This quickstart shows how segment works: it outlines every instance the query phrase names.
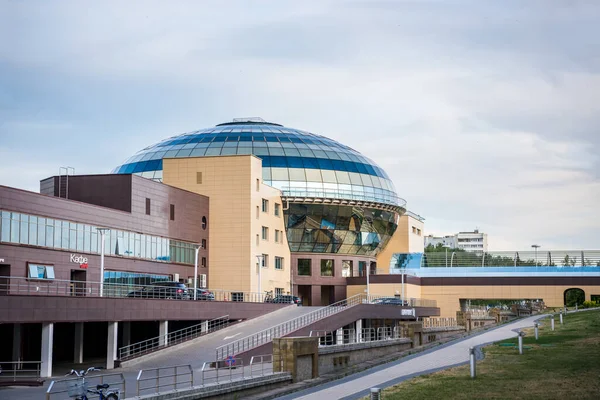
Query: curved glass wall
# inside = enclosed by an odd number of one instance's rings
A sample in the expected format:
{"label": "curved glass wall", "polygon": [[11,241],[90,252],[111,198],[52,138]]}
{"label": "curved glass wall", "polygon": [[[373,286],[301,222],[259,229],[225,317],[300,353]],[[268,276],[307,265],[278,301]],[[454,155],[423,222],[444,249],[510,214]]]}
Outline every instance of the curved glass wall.
{"label": "curved glass wall", "polygon": [[403,206],[406,202],[397,196],[395,188],[385,171],[374,162],[353,149],[328,138],[307,132],[270,123],[230,123],[173,137],[143,149],[114,169],[112,173],[131,173],[155,180],[162,180],[162,159],[226,155],[247,155],[252,154],[262,159],[264,182],[283,191],[284,195],[316,197],[333,197],[352,200],[365,200]]}
{"label": "curved glass wall", "polygon": [[383,249],[397,228],[398,216],[395,212],[354,206],[305,204],[292,204],[284,213],[288,242],[292,252],[330,253],[375,256]]}

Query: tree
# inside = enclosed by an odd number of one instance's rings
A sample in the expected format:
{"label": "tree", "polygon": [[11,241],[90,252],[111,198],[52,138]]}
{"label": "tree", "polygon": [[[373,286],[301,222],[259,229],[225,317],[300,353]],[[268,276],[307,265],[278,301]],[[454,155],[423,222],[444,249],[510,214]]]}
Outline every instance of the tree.
{"label": "tree", "polygon": [[577,304],[582,305],[585,300],[585,294],[583,290],[576,288],[572,288],[574,289],[568,289],[565,293],[565,303],[567,307],[572,307],[576,305]]}
{"label": "tree", "polygon": [[563,266],[567,267],[570,266],[570,258],[568,254],[566,255],[565,256],[563,260]]}

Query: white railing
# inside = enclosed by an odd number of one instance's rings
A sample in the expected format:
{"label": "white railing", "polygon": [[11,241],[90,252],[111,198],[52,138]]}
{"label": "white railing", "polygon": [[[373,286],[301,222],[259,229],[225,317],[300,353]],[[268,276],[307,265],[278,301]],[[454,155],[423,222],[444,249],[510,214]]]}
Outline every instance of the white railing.
{"label": "white railing", "polygon": [[0,361],[0,383],[10,382],[27,381],[36,380],[40,378],[41,366],[41,361]]}
{"label": "white railing", "polygon": [[319,337],[319,347],[344,346],[361,343],[385,341],[403,338],[401,329],[393,327],[380,327],[378,328],[363,328],[359,330],[351,329],[339,329],[334,331],[324,330],[314,330],[310,332],[309,337]]}
{"label": "white railing", "polygon": [[124,361],[132,359],[143,355],[148,354],[166,347],[171,346],[211,333],[229,326],[229,314],[215,319],[205,321],[195,325],[171,332],[167,334],[148,339],[119,348],[119,360]]}
{"label": "white railing", "polygon": [[424,329],[437,328],[441,328],[458,327],[456,318],[430,317],[422,318],[423,327]]}
{"label": "white railing", "polygon": [[73,389],[74,386],[80,385],[83,383],[89,387],[93,387],[99,384],[110,384],[110,389],[115,391],[119,390],[121,398],[126,398],[126,381],[124,375],[121,373],[111,373],[113,374],[91,375],[85,376],[85,381],[80,377],[51,381],[46,392],[46,400],[50,400],[54,399],[61,400],[70,397],[69,394]]}
{"label": "white railing", "polygon": [[194,386],[194,372],[191,365],[177,365],[164,367],[148,369],[143,369],[139,371],[136,380],[137,396],[144,394],[157,394],[164,391],[190,388]]}
{"label": "white railing", "polygon": [[[147,285],[103,282],[51,279],[35,279],[11,276],[0,276],[0,295],[19,295],[23,294],[32,295],[57,296],[105,297],[182,300],[193,300],[193,288],[188,287],[180,292],[176,286],[162,286],[158,284]],[[266,302],[269,298],[267,294],[263,293],[210,289],[208,295],[198,293],[197,301]]]}

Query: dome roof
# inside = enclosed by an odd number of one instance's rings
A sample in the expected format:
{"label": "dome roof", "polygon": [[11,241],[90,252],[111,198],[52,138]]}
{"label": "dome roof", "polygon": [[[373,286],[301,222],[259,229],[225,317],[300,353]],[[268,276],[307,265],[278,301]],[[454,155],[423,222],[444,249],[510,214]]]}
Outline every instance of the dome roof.
{"label": "dome roof", "polygon": [[385,171],[374,162],[353,149],[331,139],[315,134],[256,119],[246,119],[220,124],[215,127],[182,134],[167,139],[143,149],[114,169],[112,173],[137,174],[150,179],[162,180],[162,159],[227,155],[254,155],[262,159],[264,183],[280,189],[286,196],[328,197],[350,200],[357,200],[404,206],[406,202],[397,196],[394,186]]}

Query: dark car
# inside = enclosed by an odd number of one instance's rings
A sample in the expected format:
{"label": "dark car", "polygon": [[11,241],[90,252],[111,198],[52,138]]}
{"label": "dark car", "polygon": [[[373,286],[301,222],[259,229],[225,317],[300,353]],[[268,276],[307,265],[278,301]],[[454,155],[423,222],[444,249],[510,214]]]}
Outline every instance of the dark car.
{"label": "dark car", "polygon": [[146,286],[140,290],[130,292],[127,297],[142,298],[165,299],[173,299],[186,300],[190,298],[190,294],[185,284],[177,282],[160,281],[158,282],[152,282],[150,285]]}
{"label": "dark car", "polygon": [[266,302],[275,303],[280,303],[295,304],[299,306],[302,306],[302,301],[299,297],[290,295],[278,295],[273,298],[274,299],[269,299],[265,300]]}
{"label": "dark car", "polygon": [[381,298],[375,299],[372,303],[372,304],[385,305],[390,305],[407,306],[409,305],[407,300],[402,301],[402,299],[394,297],[384,297],[386,298]]}
{"label": "dark car", "polygon": [[[214,301],[215,300],[215,296],[213,293],[206,289],[202,289],[198,288],[197,291],[196,300],[210,301]],[[190,289],[190,297],[193,301],[194,298],[193,293],[194,295],[193,289],[194,288]]]}

